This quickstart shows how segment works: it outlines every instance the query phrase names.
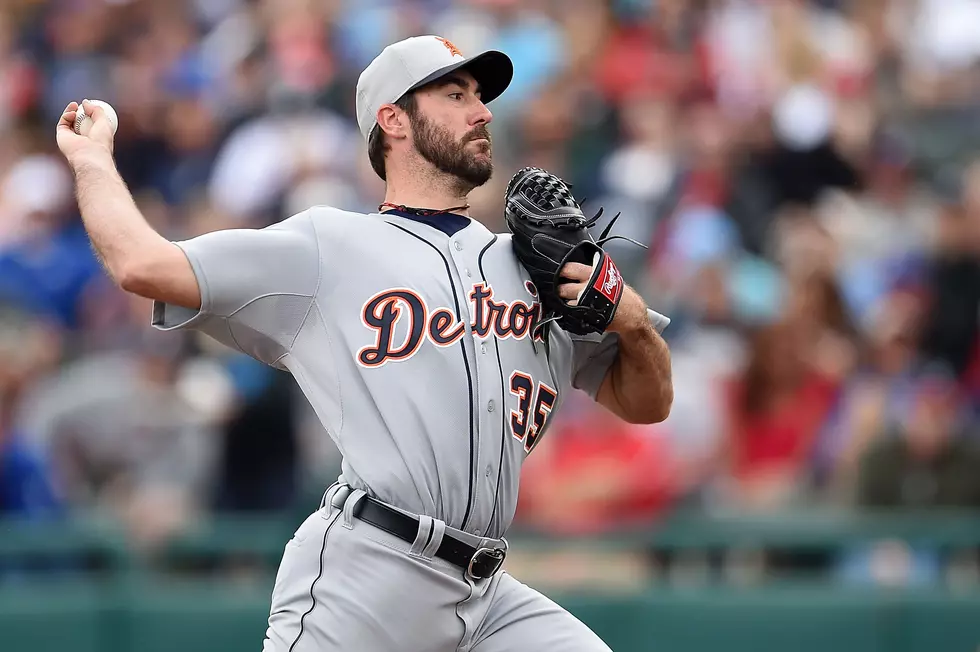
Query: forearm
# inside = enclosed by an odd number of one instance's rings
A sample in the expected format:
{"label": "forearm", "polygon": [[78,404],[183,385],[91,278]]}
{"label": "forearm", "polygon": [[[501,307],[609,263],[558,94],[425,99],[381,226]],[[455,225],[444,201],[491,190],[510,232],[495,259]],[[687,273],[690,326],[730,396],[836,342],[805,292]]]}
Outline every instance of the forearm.
{"label": "forearm", "polygon": [[122,285],[133,276],[133,267],[142,260],[146,260],[148,251],[166,242],[145,220],[114,164],[108,152],[93,152],[72,162],[76,183],[76,195],[83,223],[98,256],[115,282]]}
{"label": "forearm", "polygon": [[673,399],[673,389],[670,354],[667,344],[647,321],[629,330],[619,332],[619,353],[610,370],[610,387],[622,411],[622,417],[634,423],[652,423],[664,421],[669,414]]}
{"label": "forearm", "polygon": [[600,387],[597,400],[621,418],[631,423],[656,423],[667,419],[673,400],[671,361],[668,346],[651,323],[646,305],[636,292],[627,286],[617,315],[610,328],[618,335],[618,353]]}

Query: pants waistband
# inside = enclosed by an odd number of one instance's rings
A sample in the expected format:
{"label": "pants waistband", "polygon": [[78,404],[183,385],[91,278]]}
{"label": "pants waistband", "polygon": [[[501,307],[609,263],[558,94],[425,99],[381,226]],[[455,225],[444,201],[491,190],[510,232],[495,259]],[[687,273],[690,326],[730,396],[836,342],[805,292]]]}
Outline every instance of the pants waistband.
{"label": "pants waistband", "polygon": [[[498,538],[480,537],[449,526],[440,520],[433,518],[432,520],[440,523],[444,527],[445,535],[450,535],[454,538],[475,548],[485,547],[490,548],[506,548],[508,545],[505,538]],[[320,508],[325,508],[328,504],[338,509],[343,509],[348,499],[354,491],[353,487],[343,482],[338,482],[331,485],[325,492],[321,501]],[[389,508],[416,519],[420,516],[411,512],[372,497],[376,501],[381,502]]]}

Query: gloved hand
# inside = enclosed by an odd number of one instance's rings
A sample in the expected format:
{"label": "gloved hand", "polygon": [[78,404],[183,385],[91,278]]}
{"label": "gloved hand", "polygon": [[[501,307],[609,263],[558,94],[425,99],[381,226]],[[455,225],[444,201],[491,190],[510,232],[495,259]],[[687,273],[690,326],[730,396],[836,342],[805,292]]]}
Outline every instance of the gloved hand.
{"label": "gloved hand", "polygon": [[[603,333],[612,322],[623,293],[624,281],[612,259],[602,247],[605,242],[617,238],[629,240],[640,246],[645,246],[624,236],[607,236],[618,214],[609,223],[598,240],[594,240],[589,230],[603,213],[601,208],[591,219],[586,217],[567,184],[558,177],[540,168],[527,167],[518,171],[509,182],[505,194],[505,219],[511,232],[515,254],[536,285],[543,312],[539,328],[553,321],[565,331],[576,334]],[[571,280],[562,276],[562,269],[570,262],[582,263],[592,269],[591,275],[578,296],[570,300],[561,299],[558,286]]]}

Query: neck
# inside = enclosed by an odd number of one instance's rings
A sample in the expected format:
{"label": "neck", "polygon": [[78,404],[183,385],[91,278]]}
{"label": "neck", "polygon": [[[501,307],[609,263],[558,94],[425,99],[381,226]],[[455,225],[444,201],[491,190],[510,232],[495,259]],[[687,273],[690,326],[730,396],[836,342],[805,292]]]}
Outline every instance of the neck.
{"label": "neck", "polygon": [[[388,178],[384,202],[408,207],[437,210],[466,205],[469,188],[463,188],[459,179],[420,165],[409,173],[387,174]],[[459,209],[451,212],[469,217],[469,211],[466,209]]]}

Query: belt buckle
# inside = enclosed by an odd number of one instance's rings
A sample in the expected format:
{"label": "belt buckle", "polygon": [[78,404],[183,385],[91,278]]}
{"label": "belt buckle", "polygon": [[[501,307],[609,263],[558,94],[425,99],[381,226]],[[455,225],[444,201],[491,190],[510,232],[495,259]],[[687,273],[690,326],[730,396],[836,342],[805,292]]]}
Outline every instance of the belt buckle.
{"label": "belt buckle", "polygon": [[[467,567],[467,575],[472,579],[477,580],[486,579],[493,576],[501,567],[505,559],[507,552],[507,545],[505,540],[505,548],[492,548],[484,547],[478,548],[472,557]],[[492,564],[492,569],[485,575],[475,573],[475,565],[488,558]]]}

